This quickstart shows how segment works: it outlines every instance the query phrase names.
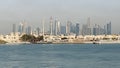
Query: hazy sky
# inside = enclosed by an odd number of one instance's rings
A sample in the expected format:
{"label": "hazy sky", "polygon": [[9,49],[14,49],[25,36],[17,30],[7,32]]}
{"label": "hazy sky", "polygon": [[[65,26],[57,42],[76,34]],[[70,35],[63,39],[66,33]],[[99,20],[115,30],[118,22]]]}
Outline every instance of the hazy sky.
{"label": "hazy sky", "polygon": [[90,17],[91,19],[91,23],[94,24],[100,24],[102,26],[110,21],[112,22],[112,31],[113,33],[117,33],[120,32],[120,0],[0,0],[0,33],[10,33],[8,32],[12,31],[12,24],[14,23],[19,24],[21,20],[26,20],[27,23],[33,27],[41,27],[41,22],[43,17],[46,21],[46,25],[49,21],[49,19],[52,15],[54,19],[56,19],[60,20],[62,24],[64,24],[69,20],[73,22],[74,23],[78,23],[83,24],[87,22],[87,18]]}

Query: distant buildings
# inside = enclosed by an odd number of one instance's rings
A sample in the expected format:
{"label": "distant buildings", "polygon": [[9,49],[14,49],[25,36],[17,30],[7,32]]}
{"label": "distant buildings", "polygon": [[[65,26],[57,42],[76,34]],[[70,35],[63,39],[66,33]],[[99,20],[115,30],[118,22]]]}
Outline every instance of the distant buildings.
{"label": "distant buildings", "polygon": [[93,28],[93,35],[104,35],[105,33],[105,29],[101,27],[100,26],[100,25],[95,24],[95,26]]}
{"label": "distant buildings", "polygon": [[50,17],[50,32],[49,30],[51,36],[52,34],[53,36],[53,19],[54,18]]}
{"label": "distant buildings", "polygon": [[18,32],[20,32],[20,34],[25,33],[25,29],[26,31],[25,26],[25,22],[21,22],[18,27]]}
{"label": "distant buildings", "polygon": [[64,34],[65,36],[66,32],[66,26],[61,26],[61,34]]}
{"label": "distant buildings", "polygon": [[76,23],[75,33],[77,37],[80,33],[80,27],[79,23]]}
{"label": "distant buildings", "polygon": [[31,26],[28,26],[26,29],[26,34],[31,35],[32,34],[32,30]]}
{"label": "distant buildings", "polygon": [[75,36],[84,35],[82,36],[87,35],[108,35],[112,34],[111,29],[111,22],[110,22],[105,25],[104,26],[104,27],[99,26],[101,25],[96,24],[93,26],[91,25],[90,18],[87,19],[87,23],[82,25],[82,28],[80,28],[81,23],[80,25],[80,23],[76,23],[69,21],[67,21],[65,25],[61,25],[61,22],[58,20],[53,20],[52,16],[50,19],[49,25],[49,29],[48,30],[50,31],[45,31],[46,25],[45,27],[44,23],[42,23],[42,27],[40,28],[38,27],[34,29],[33,30],[31,26],[27,26],[25,21],[21,22],[18,27],[17,26],[16,28],[16,24],[13,24],[12,32],[14,33],[17,32],[16,29],[17,28],[18,28],[18,32],[21,34],[27,34],[31,35],[35,34],[36,35],[40,35],[44,33],[48,35],[54,35],[58,36],[56,35],[62,35],[60,34],[65,35],[77,35]]}
{"label": "distant buildings", "polygon": [[107,35],[110,35],[111,33],[111,22],[107,24]]}
{"label": "distant buildings", "polygon": [[[58,20],[53,21],[53,20],[54,19],[50,18],[49,28],[50,28],[48,32],[45,32],[44,28],[46,28],[45,24],[44,26],[44,21],[43,19],[42,26],[42,30],[39,28],[41,27],[39,27],[32,29],[32,27],[25,24],[27,23],[24,21],[20,23],[18,27],[16,27],[16,24],[13,24],[12,29],[12,33],[4,36],[2,34],[0,37],[1,39],[6,41],[10,43],[17,43],[21,42],[20,39],[21,36],[25,34],[31,35],[35,35],[33,36],[38,37],[40,35],[44,35],[45,38],[43,39],[49,40],[60,41],[62,40],[60,39],[65,37],[69,39],[66,41],[71,41],[71,43],[73,39],[75,43],[78,38],[80,39],[87,40],[93,40],[96,36],[96,40],[98,37],[99,39],[103,38],[107,36],[109,36],[114,37],[110,34],[112,34],[111,27],[112,26],[111,23],[112,22],[110,22],[106,24],[102,27],[98,24],[96,24],[93,26],[91,26],[90,19],[91,18],[88,18],[87,23],[82,25],[82,30],[81,28],[80,30],[80,25],[81,25],[78,21],[78,23],[74,23],[70,21],[68,21],[67,20],[66,25],[61,25],[61,22]],[[17,33],[16,28],[18,28],[18,32]]]}
{"label": "distant buildings", "polygon": [[70,35],[70,30],[71,22],[69,20],[66,25],[66,35]]}
{"label": "distant buildings", "polygon": [[55,35],[60,35],[61,33],[61,26],[60,21],[55,20]]}
{"label": "distant buildings", "polygon": [[83,24],[82,29],[82,35],[91,35],[92,33],[92,28],[90,22],[90,18],[88,18],[87,23],[88,24]]}
{"label": "distant buildings", "polygon": [[95,25],[93,28],[93,35],[103,35],[103,34],[107,35],[111,35],[112,34],[111,31],[111,22],[106,25],[104,25],[104,28],[103,28],[96,24]]}

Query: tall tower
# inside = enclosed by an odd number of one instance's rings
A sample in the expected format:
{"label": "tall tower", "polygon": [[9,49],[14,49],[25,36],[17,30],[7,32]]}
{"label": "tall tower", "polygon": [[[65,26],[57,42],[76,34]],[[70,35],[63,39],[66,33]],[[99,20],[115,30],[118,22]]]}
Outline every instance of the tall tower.
{"label": "tall tower", "polygon": [[60,35],[61,33],[61,25],[59,20],[57,23],[57,28],[58,30],[57,29],[58,32],[56,33]]}
{"label": "tall tower", "polygon": [[107,34],[110,35],[111,33],[111,22],[107,24]]}
{"label": "tall tower", "polygon": [[32,35],[32,30],[31,26],[28,26],[26,29],[26,34],[31,35]]}
{"label": "tall tower", "polygon": [[50,35],[54,34],[53,33],[53,19],[54,18],[50,17]]}
{"label": "tall tower", "polygon": [[19,25],[18,32],[20,32],[22,35],[22,33],[26,33],[26,26],[27,24],[24,19],[22,22],[21,21]]}
{"label": "tall tower", "polygon": [[70,24],[71,24],[69,20],[66,25],[66,34],[69,35],[70,33]]}
{"label": "tall tower", "polygon": [[76,36],[78,36],[80,32],[80,27],[79,23],[76,23],[76,27],[75,30]]}
{"label": "tall tower", "polygon": [[21,35],[23,31],[22,32],[23,28],[23,24],[21,22],[18,27],[18,33],[19,31]]}
{"label": "tall tower", "polygon": [[60,31],[61,28],[60,21],[55,20],[55,35],[60,35],[61,33],[61,29]]}
{"label": "tall tower", "polygon": [[86,31],[87,35],[91,35],[92,33],[90,20],[90,17],[88,17],[87,24],[87,33]]}
{"label": "tall tower", "polygon": [[58,31],[57,26],[57,20],[55,20],[55,28],[54,26],[55,35],[57,35],[57,29]]}

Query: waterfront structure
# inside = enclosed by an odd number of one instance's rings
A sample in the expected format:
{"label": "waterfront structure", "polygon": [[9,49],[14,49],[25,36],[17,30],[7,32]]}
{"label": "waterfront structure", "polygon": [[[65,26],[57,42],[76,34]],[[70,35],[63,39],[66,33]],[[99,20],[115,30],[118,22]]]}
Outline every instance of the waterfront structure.
{"label": "waterfront structure", "polygon": [[11,33],[7,35],[0,35],[0,39],[6,41],[8,43],[20,43],[21,41],[20,42],[20,37],[21,37],[18,32],[14,33]]}

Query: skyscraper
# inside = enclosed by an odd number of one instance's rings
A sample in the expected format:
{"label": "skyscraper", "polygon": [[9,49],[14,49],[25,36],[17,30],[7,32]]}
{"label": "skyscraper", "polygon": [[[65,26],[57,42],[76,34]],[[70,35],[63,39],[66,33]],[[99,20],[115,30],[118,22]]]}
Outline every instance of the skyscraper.
{"label": "skyscraper", "polygon": [[22,31],[22,24],[21,22],[18,26],[18,31],[21,35]]}
{"label": "skyscraper", "polygon": [[75,33],[76,29],[75,31],[76,26],[74,24],[70,23],[70,33],[76,34]]}
{"label": "skyscraper", "polygon": [[75,27],[76,32],[75,30],[76,36],[78,36],[80,32],[80,27],[79,23],[76,23],[76,29]]}
{"label": "skyscraper", "polygon": [[55,35],[60,35],[61,33],[61,26],[60,21],[55,20]]}
{"label": "skyscraper", "polygon": [[32,33],[32,29],[31,26],[28,26],[26,29],[26,33],[29,35],[33,34]]}
{"label": "skyscraper", "polygon": [[90,17],[88,17],[87,24],[87,33],[86,31],[87,35],[91,35],[92,33],[91,28]]}
{"label": "skyscraper", "polygon": [[53,33],[53,19],[54,18],[50,17],[50,35],[54,34]]}
{"label": "skyscraper", "polygon": [[66,25],[66,34],[69,35],[70,35],[70,30],[71,22],[69,20]]}
{"label": "skyscraper", "polygon": [[24,21],[19,24],[18,32],[20,32],[20,34],[25,33],[27,33],[25,31],[26,29],[25,24],[26,26],[26,22]]}
{"label": "skyscraper", "polygon": [[100,26],[96,24],[95,25],[93,28],[93,35],[99,35],[100,33]]}
{"label": "skyscraper", "polygon": [[61,26],[61,34],[66,34],[66,26]]}
{"label": "skyscraper", "polygon": [[82,27],[82,35],[91,35],[92,34],[92,30],[90,22],[90,16],[87,20],[87,24],[84,24]]}
{"label": "skyscraper", "polygon": [[105,34],[105,27],[103,28],[99,25],[95,24],[95,26],[93,28],[93,35],[101,35]]}
{"label": "skyscraper", "polygon": [[107,24],[107,34],[110,35],[111,33],[111,22]]}

